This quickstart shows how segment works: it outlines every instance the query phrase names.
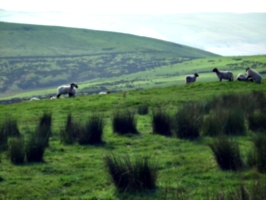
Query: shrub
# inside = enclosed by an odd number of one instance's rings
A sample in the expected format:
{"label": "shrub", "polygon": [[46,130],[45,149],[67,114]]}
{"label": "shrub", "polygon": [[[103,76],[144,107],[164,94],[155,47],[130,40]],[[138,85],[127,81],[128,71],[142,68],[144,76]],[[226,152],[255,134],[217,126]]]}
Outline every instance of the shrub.
{"label": "shrub", "polygon": [[208,144],[211,149],[214,155],[216,161],[219,166],[222,170],[238,170],[242,168],[243,166],[243,162],[241,158],[239,147],[237,143],[229,140],[226,136],[220,136],[216,138],[215,138],[212,143]]}
{"label": "shrub", "polygon": [[118,190],[122,192],[132,192],[151,189],[155,188],[156,184],[157,176],[157,172],[158,170],[154,162],[152,164],[148,158],[142,158],[138,157],[133,163],[128,156],[121,157],[117,157],[113,155],[110,155],[105,157],[104,161],[112,181]]}
{"label": "shrub", "polygon": [[114,113],[112,120],[112,125],[113,131],[114,133],[125,134],[129,133],[138,134],[137,128],[137,121],[135,117],[135,113],[128,110],[123,110],[125,111],[118,111]]}
{"label": "shrub", "polygon": [[264,111],[260,110],[256,111],[254,111],[248,114],[247,117],[248,126],[250,130],[255,131],[262,132],[260,131],[265,131],[266,129],[266,113]]}
{"label": "shrub", "polygon": [[49,138],[51,137],[52,133],[51,127],[52,125],[52,114],[50,113],[43,113],[43,114],[39,120],[39,123],[36,129],[35,134],[36,134],[46,143],[44,144],[47,148],[49,145]]}
{"label": "shrub", "polygon": [[153,111],[152,118],[152,123],[153,133],[156,133],[167,136],[172,136],[171,127],[171,118],[168,113],[160,109],[156,111]]}
{"label": "shrub", "polygon": [[73,144],[77,139],[77,138],[79,131],[79,125],[77,123],[73,122],[72,116],[71,112],[70,114],[68,114],[67,120],[64,129],[60,131],[60,141],[65,144]]}
{"label": "shrub", "polygon": [[199,137],[200,133],[200,129],[203,119],[203,117],[202,108],[197,105],[199,104],[194,103],[190,103],[181,107],[176,113],[174,119],[174,123],[173,127],[177,136],[177,137],[185,139],[195,139]]}
{"label": "shrub", "polygon": [[0,148],[3,150],[7,150],[8,146],[7,144],[8,142],[8,137],[16,137],[21,135],[18,128],[17,121],[17,120],[10,118],[12,117],[7,117],[0,125]]}
{"label": "shrub", "polygon": [[79,128],[77,139],[78,143],[83,145],[90,144],[97,144],[102,143],[103,128],[104,128],[103,118],[101,116],[97,115],[91,115],[88,120],[83,127]]}
{"label": "shrub", "polygon": [[147,105],[141,105],[143,106],[139,106],[138,109],[138,114],[141,115],[147,115],[149,111],[149,106]]}
{"label": "shrub", "polygon": [[47,142],[46,138],[43,138],[42,135],[39,134],[39,132],[31,132],[28,139],[26,141],[25,146],[25,150],[26,158],[28,162],[41,162],[43,161],[43,157],[47,143]]}
{"label": "shrub", "polygon": [[21,137],[11,137],[9,141],[9,155],[12,163],[15,164],[22,164],[24,161],[25,154],[24,145],[24,139]]}
{"label": "shrub", "polygon": [[220,106],[218,107],[217,107],[205,118],[202,131],[204,136],[205,135],[212,136],[216,136],[220,134],[220,133],[224,133],[228,135],[241,135],[245,134],[246,129],[245,126],[245,121],[244,112],[238,108],[234,109],[227,109]]}

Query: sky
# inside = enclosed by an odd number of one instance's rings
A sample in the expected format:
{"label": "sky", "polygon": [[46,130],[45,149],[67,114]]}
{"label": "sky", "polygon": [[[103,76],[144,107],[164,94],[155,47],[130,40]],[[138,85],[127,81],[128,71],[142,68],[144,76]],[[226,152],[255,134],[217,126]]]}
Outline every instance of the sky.
{"label": "sky", "polygon": [[206,12],[232,12],[237,13],[260,12],[266,12],[266,0],[217,0],[219,1],[211,0],[148,0],[0,0],[0,9],[3,9],[13,11],[40,12],[45,12],[49,11],[56,12],[61,12],[87,14],[174,14],[183,13]]}

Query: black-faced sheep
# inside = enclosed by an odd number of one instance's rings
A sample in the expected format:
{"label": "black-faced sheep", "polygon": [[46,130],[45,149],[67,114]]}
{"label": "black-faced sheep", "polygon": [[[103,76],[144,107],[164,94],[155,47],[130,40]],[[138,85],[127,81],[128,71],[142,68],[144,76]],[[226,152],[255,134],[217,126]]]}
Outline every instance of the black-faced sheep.
{"label": "black-faced sheep", "polygon": [[251,78],[247,78],[247,75],[240,73],[239,73],[236,79],[236,80],[241,81],[248,81],[253,82],[253,79]]}
{"label": "black-faced sheep", "polygon": [[200,76],[196,73],[192,76],[193,75],[187,75],[185,79],[186,84],[188,84],[196,81],[196,78]]}
{"label": "black-faced sheep", "polygon": [[260,83],[262,82],[262,78],[260,74],[254,70],[248,67],[247,69],[246,67],[247,77],[248,78],[252,78],[255,82]]}
{"label": "black-faced sheep", "polygon": [[69,85],[63,85],[58,87],[57,92],[57,98],[61,98],[59,97],[63,94],[68,94],[70,98],[71,97],[75,97],[77,91],[78,85],[74,84],[76,83],[72,83]]}
{"label": "black-faced sheep", "polygon": [[233,73],[230,71],[219,71],[216,67],[215,69],[214,67],[213,72],[215,72],[219,80],[222,81],[222,79],[226,79],[230,81],[233,81]]}

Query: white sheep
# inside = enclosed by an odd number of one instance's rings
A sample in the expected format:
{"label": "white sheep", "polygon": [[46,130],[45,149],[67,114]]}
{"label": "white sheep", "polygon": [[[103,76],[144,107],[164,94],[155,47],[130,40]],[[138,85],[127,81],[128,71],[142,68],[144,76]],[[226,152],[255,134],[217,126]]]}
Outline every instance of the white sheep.
{"label": "white sheep", "polygon": [[57,92],[57,98],[60,98],[60,95],[64,94],[68,94],[70,98],[71,97],[75,97],[75,96],[77,92],[78,85],[74,84],[76,83],[72,83],[69,85],[63,85],[58,87]]}
{"label": "white sheep", "polygon": [[248,78],[252,78],[255,82],[260,83],[262,82],[262,78],[260,74],[254,70],[248,67],[247,69],[246,67],[247,77]]}
{"label": "white sheep", "polygon": [[98,93],[100,94],[98,95],[108,94],[111,92],[109,91],[103,91]]}
{"label": "white sheep", "polygon": [[249,81],[253,82],[253,79],[251,78],[247,78],[247,75],[240,73],[239,73],[236,79],[236,80],[241,81]]}
{"label": "white sheep", "polygon": [[36,97],[33,97],[29,100],[31,101],[40,100],[40,99]]}
{"label": "white sheep", "polygon": [[192,76],[193,75],[187,75],[185,79],[186,84],[188,84],[196,81],[196,78],[200,76],[196,73]]}
{"label": "white sheep", "polygon": [[52,96],[48,97],[52,100],[52,99],[56,99],[58,97],[54,96]]}
{"label": "white sheep", "polygon": [[222,79],[228,79],[229,81],[233,81],[233,73],[230,71],[219,71],[216,67],[215,69],[214,67],[213,72],[215,72],[219,80],[222,81]]}

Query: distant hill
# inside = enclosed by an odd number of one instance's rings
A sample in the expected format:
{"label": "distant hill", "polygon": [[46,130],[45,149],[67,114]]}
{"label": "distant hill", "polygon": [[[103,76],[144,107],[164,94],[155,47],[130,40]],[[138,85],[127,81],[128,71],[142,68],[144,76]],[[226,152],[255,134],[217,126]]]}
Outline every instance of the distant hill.
{"label": "distant hill", "polygon": [[118,77],[122,75],[126,75],[184,62],[198,58],[214,57],[219,55],[198,49],[160,40],[126,34],[102,31],[48,26],[7,23],[0,22],[0,36],[1,40],[0,53],[0,92],[8,94],[26,91],[26,90],[41,89],[57,86],[61,84],[72,82],[82,82],[100,78]]}

